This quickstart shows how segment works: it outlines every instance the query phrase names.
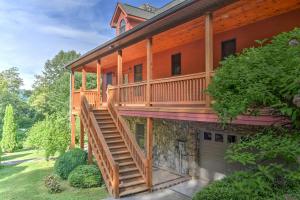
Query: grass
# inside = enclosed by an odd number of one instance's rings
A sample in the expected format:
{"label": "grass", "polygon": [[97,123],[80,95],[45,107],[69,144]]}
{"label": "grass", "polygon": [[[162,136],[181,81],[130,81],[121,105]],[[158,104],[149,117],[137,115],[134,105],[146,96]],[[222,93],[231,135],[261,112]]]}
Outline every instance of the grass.
{"label": "grass", "polygon": [[52,200],[96,200],[103,199],[108,196],[105,187],[101,188],[81,189],[73,188],[69,185],[67,181],[61,181],[63,192],[56,194],[49,194],[44,186],[44,177],[52,173],[53,173],[54,160],[46,161],[43,157],[43,152],[37,152],[33,150],[24,150],[15,153],[7,154],[2,155],[2,161],[31,160],[31,161],[22,163],[12,166],[0,166],[0,199],[11,200]]}

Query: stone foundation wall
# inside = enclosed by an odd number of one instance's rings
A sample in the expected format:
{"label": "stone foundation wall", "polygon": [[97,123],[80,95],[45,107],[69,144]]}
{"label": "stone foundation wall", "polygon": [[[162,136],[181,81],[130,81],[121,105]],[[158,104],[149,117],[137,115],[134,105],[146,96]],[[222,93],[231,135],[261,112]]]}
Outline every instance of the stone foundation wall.
{"label": "stone foundation wall", "polygon": [[[217,131],[225,133],[232,133],[242,135],[252,134],[258,131],[260,129],[258,127],[248,126],[243,126],[233,125],[227,126],[224,129],[221,124],[215,123],[205,123],[188,121],[170,120],[158,119],[154,119],[153,124],[153,132],[154,136],[153,149],[153,165],[161,168],[165,168],[181,174],[188,174],[192,176],[196,176],[198,170],[197,151],[198,153],[197,141],[198,133],[201,131]],[[146,142],[146,118],[130,117],[124,117],[129,127],[134,135],[136,131],[135,127],[136,123],[144,124],[145,128],[144,138]],[[145,152],[145,147],[141,147],[142,148]]]}

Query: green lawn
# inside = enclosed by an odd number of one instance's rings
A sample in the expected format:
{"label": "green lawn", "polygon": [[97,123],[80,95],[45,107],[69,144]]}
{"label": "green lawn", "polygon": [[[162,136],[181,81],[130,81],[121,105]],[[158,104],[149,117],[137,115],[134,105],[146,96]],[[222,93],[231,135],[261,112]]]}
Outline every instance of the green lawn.
{"label": "green lawn", "polygon": [[99,200],[107,197],[107,193],[105,188],[80,189],[76,189],[69,186],[67,181],[61,181],[63,192],[56,194],[49,194],[44,186],[44,182],[43,181],[44,177],[52,173],[53,173],[53,169],[54,161],[44,161],[42,152],[38,152],[31,150],[25,150],[14,153],[6,154],[2,157],[2,161],[24,160],[27,159],[39,159],[28,162],[24,162],[13,166],[0,166],[0,199],[7,200],[45,200],[43,199],[52,200],[52,199],[59,200]]}

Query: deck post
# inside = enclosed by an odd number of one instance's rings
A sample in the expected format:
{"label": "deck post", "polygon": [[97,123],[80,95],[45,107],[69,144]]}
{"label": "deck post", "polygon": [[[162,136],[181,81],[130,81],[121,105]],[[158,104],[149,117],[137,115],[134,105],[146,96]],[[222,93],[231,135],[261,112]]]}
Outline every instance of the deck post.
{"label": "deck post", "polygon": [[[206,89],[210,83],[211,79],[211,73],[213,70],[213,17],[212,13],[207,13],[205,16],[205,63],[206,85]],[[210,99],[211,98],[207,95],[206,94],[205,103],[206,107],[209,107],[211,102]]]}
{"label": "deck post", "polygon": [[84,92],[86,89],[86,71],[84,66],[83,65],[82,72],[82,88]]}
{"label": "deck post", "polygon": [[74,108],[74,98],[75,84],[75,75],[73,70],[72,69],[71,76],[71,90],[70,94],[71,102],[71,112],[70,112],[72,116],[72,112]]}
{"label": "deck post", "polygon": [[117,71],[118,81],[117,80],[118,84],[117,82],[118,86],[117,99],[117,104],[119,105],[121,101],[120,87],[122,84],[122,78],[123,80],[122,73],[122,50],[118,50],[117,65],[117,69],[118,67]]}
{"label": "deck post", "polygon": [[84,126],[82,121],[80,118],[80,147],[83,151],[84,149]]}
{"label": "deck post", "polygon": [[152,79],[152,74],[153,62],[152,45],[152,38],[148,38],[147,41],[147,79],[146,96],[146,106],[152,106],[150,105],[151,99],[151,87],[150,82]]}
{"label": "deck post", "polygon": [[92,152],[91,139],[92,138],[88,137],[88,164],[92,164],[93,163],[93,159],[92,156],[93,158]]}
{"label": "deck post", "polygon": [[148,168],[147,175],[148,175],[147,180],[147,185],[149,188],[150,190],[152,187],[152,166],[153,142],[153,118],[148,117],[147,120],[147,151],[146,149],[147,155],[147,170]]}
{"label": "deck post", "polygon": [[97,61],[97,94],[99,102],[99,105],[96,105],[100,107],[101,103],[102,103],[102,99],[101,94],[102,93],[101,90],[101,61],[99,58]]}
{"label": "deck post", "polygon": [[75,148],[75,144],[76,130],[76,119],[75,115],[71,114],[71,142],[70,147],[71,149]]}

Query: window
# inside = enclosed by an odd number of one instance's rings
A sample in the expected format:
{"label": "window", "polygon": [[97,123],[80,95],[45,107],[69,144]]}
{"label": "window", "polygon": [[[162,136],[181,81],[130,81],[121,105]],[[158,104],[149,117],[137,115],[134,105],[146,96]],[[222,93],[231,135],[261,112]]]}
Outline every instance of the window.
{"label": "window", "polygon": [[112,85],[112,72],[110,72],[106,74],[106,86],[111,85]]}
{"label": "window", "polygon": [[124,19],[123,18],[120,22],[119,29],[119,34],[121,34],[125,32],[126,30],[126,23]]}
{"label": "window", "polygon": [[134,82],[137,82],[142,81],[143,77],[142,79],[142,64],[138,64],[140,65],[135,65],[134,68]]}
{"label": "window", "polygon": [[179,54],[175,54],[171,56],[172,72],[173,77],[175,75],[180,75],[181,73],[181,53],[177,53]]}
{"label": "window", "polygon": [[215,137],[215,141],[218,142],[223,142],[224,138],[223,139],[223,134],[217,134],[216,132]]}
{"label": "window", "polygon": [[222,44],[222,60],[231,55],[235,54],[236,52],[236,39],[230,39],[232,40],[223,41]]}
{"label": "window", "polygon": [[208,132],[204,132],[204,140],[211,140],[212,138],[212,133]]}
{"label": "window", "polygon": [[237,140],[235,135],[228,135],[227,138],[227,142],[231,144],[232,143],[236,143],[236,139]]}
{"label": "window", "polygon": [[136,140],[140,147],[143,148],[144,148],[145,141],[144,140],[144,135],[145,129],[144,124],[137,123],[136,126]]}

